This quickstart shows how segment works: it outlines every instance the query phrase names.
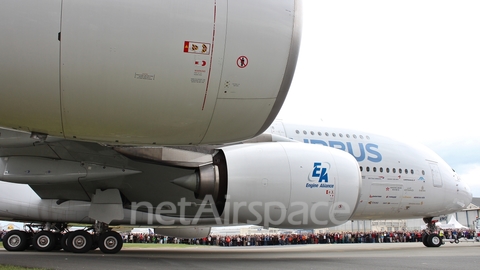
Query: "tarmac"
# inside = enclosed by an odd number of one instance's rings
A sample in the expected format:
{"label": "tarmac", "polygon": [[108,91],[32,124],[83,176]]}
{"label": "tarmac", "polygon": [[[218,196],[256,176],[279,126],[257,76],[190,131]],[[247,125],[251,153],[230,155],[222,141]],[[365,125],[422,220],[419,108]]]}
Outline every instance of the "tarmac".
{"label": "tarmac", "polygon": [[448,242],[439,248],[427,248],[420,243],[344,244],[326,244],[285,246],[235,247],[203,247],[144,249],[140,248],[132,248],[124,249],[117,254],[104,254],[97,250],[82,254],[76,254],[59,251],[42,253],[34,251],[12,252],[0,249],[0,264],[57,269],[113,269],[117,270],[148,269],[268,269],[276,270],[283,269],[431,269],[477,269],[480,264],[480,242],[461,242],[457,244]]}

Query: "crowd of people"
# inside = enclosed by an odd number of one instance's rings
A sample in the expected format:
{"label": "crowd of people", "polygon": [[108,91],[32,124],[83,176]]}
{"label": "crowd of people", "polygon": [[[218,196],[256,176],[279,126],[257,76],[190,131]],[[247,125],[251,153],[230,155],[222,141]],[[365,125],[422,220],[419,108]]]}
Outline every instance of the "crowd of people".
{"label": "crowd of people", "polygon": [[[355,243],[381,243],[404,242],[422,242],[422,238],[423,232],[419,230],[413,231],[381,232],[333,232],[313,234],[276,234],[270,235],[266,234],[252,235],[209,235],[208,237],[191,239],[182,239],[171,237],[145,233],[137,234],[133,233],[123,235],[124,243],[180,243],[196,245],[235,246],[256,246],[279,245],[314,244],[332,244]],[[474,239],[475,235],[475,230],[440,230],[439,235],[444,238],[453,240],[462,238],[469,239]]]}

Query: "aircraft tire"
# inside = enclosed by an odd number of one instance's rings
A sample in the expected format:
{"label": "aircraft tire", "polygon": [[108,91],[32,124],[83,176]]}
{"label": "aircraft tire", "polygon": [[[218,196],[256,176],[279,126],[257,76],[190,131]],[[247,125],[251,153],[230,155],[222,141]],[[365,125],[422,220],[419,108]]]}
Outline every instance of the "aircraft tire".
{"label": "aircraft tire", "polygon": [[98,245],[100,249],[103,253],[109,254],[113,254],[117,253],[122,249],[123,245],[123,240],[121,236],[121,235],[116,232],[112,231],[111,231],[104,233],[100,234],[98,242]]}
{"label": "aircraft tire", "polygon": [[53,250],[56,246],[56,237],[53,232],[47,231],[42,231],[35,233],[32,240],[32,245],[35,250],[40,251],[49,251]]}
{"label": "aircraft tire", "polygon": [[67,243],[69,235],[70,237],[71,232],[66,232],[66,233],[62,235],[60,242],[61,247],[64,251],[68,252],[72,252],[71,251],[68,246]]}
{"label": "aircraft tire", "polygon": [[17,230],[13,230],[11,231],[6,233],[6,234],[3,238],[3,247],[8,251],[24,251],[29,245],[29,238],[27,233],[23,231]]}
{"label": "aircraft tire", "polygon": [[54,234],[56,242],[56,244],[53,250],[61,250],[62,248],[61,242],[63,235],[63,234],[59,232],[55,232]]}
{"label": "aircraft tire", "polygon": [[428,239],[427,241],[429,245],[429,247],[440,247],[442,244],[442,240],[439,236],[438,234],[430,234],[429,236],[428,234]]}
{"label": "aircraft tire", "polygon": [[424,246],[429,247],[430,247],[428,240],[429,235],[425,234],[422,234],[422,241],[424,245]]}
{"label": "aircraft tire", "polygon": [[93,240],[92,241],[92,236],[86,231],[82,230],[78,230],[78,231],[71,232],[66,243],[69,250],[74,253],[84,253],[88,252],[91,248]]}

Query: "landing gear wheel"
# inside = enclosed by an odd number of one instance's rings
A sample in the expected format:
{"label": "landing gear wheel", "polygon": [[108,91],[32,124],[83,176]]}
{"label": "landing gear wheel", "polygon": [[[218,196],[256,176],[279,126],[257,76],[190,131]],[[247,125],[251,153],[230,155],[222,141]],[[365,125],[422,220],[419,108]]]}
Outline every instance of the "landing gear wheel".
{"label": "landing gear wheel", "polygon": [[72,252],[68,246],[67,244],[68,240],[69,235],[70,237],[71,232],[68,232],[62,235],[64,236],[61,237],[60,244],[62,249],[67,252]]}
{"label": "landing gear wheel", "polygon": [[74,253],[83,253],[87,252],[91,249],[92,243],[92,236],[87,232],[82,230],[78,230],[78,231],[71,232],[66,243],[69,250]]}
{"label": "landing gear wheel", "polygon": [[54,235],[56,240],[56,244],[53,250],[61,250],[62,248],[61,242],[62,240],[63,234],[59,232],[55,232]]}
{"label": "landing gear wheel", "polygon": [[429,245],[429,247],[440,247],[442,244],[442,240],[439,236],[438,234],[430,234],[429,236],[428,234],[428,239],[427,241]]}
{"label": "landing gear wheel", "polygon": [[424,245],[424,246],[428,247],[432,247],[429,245],[428,239],[429,235],[425,234],[422,234],[422,241]]}
{"label": "landing gear wheel", "polygon": [[103,253],[112,254],[119,252],[122,249],[123,245],[123,240],[121,236],[121,235],[116,232],[112,231],[111,231],[104,233],[100,234],[99,238],[98,243],[100,249]]}
{"label": "landing gear wheel", "polygon": [[56,245],[56,237],[53,232],[47,231],[41,231],[33,235],[32,244],[33,248],[38,251],[50,251],[54,249]]}
{"label": "landing gear wheel", "polygon": [[24,251],[29,245],[29,238],[27,233],[23,231],[17,230],[13,230],[9,232],[3,237],[3,247],[8,251]]}

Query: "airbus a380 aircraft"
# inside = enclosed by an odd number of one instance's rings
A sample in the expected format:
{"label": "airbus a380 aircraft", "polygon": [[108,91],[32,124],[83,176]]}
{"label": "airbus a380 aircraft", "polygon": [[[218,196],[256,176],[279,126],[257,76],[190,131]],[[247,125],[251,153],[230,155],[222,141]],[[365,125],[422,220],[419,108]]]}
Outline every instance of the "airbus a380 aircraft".
{"label": "airbus a380 aircraft", "polygon": [[[254,224],[287,228],[318,228],[335,226],[352,219],[377,219],[422,218],[429,224],[429,232],[424,238],[424,245],[437,248],[441,243],[431,218],[460,210],[470,203],[472,196],[469,189],[440,157],[424,147],[404,143],[374,134],[325,126],[304,126],[275,121],[267,133],[248,141],[228,146],[163,147],[151,148],[101,146],[97,144],[64,140],[36,144],[21,148],[1,148],[0,181],[0,218],[37,222],[38,230],[9,232],[4,239],[4,247],[9,250],[23,250],[31,243],[37,251],[52,250],[58,242],[66,251],[85,252],[98,245],[106,253],[116,253],[122,248],[122,240],[118,234],[110,230],[106,224],[118,224],[158,226],[156,233],[184,237],[203,237],[209,233],[209,227],[243,224]],[[83,230],[64,233],[69,222],[93,224],[93,236]],[[19,141],[23,134],[6,133]],[[28,133],[23,135],[25,140],[30,140]]]}
{"label": "airbus a380 aircraft", "polygon": [[[0,93],[5,102],[0,107],[0,218],[36,222],[26,231],[11,231],[4,238],[4,248],[13,251],[25,250],[30,244],[38,251],[50,251],[58,245],[71,252],[85,252],[97,246],[105,253],[117,253],[122,247],[122,239],[108,224],[124,224],[158,226],[157,233],[182,237],[199,237],[207,234],[211,225],[246,224],[298,228],[329,227],[357,218],[431,217],[456,211],[470,202],[471,194],[444,162],[435,155],[384,138],[344,131],[322,131],[318,128],[298,129],[304,135],[297,137],[286,124],[282,135],[264,135],[251,139],[269,128],[284,101],[293,76],[300,43],[299,0],[260,1],[256,0],[200,1],[172,0],[52,0],[48,1],[4,0],[0,5]],[[93,224],[89,231],[66,232],[68,222]],[[430,236],[425,238],[426,246],[437,246],[438,238],[430,225]],[[326,137],[307,135],[312,132],[322,132]],[[306,141],[310,144],[294,142],[287,137]],[[176,147],[161,147],[156,145],[176,145]],[[275,132],[281,132],[277,122]]]}

